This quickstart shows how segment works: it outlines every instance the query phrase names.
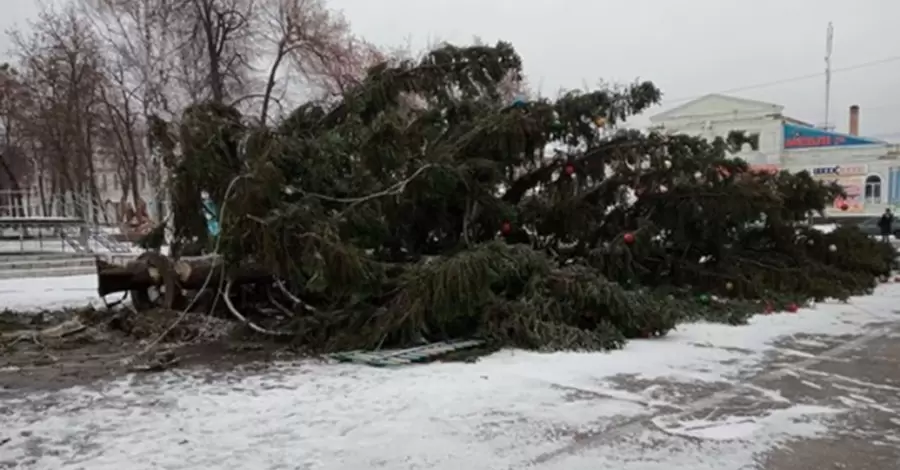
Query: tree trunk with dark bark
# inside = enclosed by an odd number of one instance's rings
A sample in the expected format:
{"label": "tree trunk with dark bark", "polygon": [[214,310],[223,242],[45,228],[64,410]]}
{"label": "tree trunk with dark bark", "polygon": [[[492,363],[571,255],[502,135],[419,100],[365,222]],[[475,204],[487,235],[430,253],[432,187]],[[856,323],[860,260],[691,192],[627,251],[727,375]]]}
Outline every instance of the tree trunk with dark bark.
{"label": "tree trunk with dark bark", "polygon": [[158,254],[151,256],[145,254],[136,260],[123,264],[110,263],[97,258],[98,292],[101,297],[114,293],[145,289],[152,287],[166,285],[174,280],[180,288],[187,290],[199,290],[205,287],[214,289],[222,284],[223,276],[233,281],[236,285],[274,282],[273,276],[259,266],[245,265],[226,269],[221,258],[209,256],[194,258],[183,258],[175,261]]}

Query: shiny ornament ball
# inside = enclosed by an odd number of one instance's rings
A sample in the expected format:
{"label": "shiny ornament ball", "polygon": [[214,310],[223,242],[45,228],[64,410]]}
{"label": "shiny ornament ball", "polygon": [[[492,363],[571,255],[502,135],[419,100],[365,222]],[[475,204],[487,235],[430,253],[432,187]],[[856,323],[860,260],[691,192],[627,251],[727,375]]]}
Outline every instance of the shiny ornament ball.
{"label": "shiny ornament ball", "polygon": [[666,169],[670,169],[672,166],[672,162],[669,160],[665,160],[664,162],[664,166]]}
{"label": "shiny ornament ball", "polygon": [[501,226],[501,233],[505,235],[508,235],[512,230],[512,225],[508,222],[504,222]]}
{"label": "shiny ornament ball", "polygon": [[570,176],[574,174],[575,172],[575,167],[572,165],[570,164],[565,166],[565,173]]}
{"label": "shiny ornament ball", "polygon": [[734,289],[734,284],[731,282],[727,282],[725,286],[728,291],[730,291]]}
{"label": "shiny ornament ball", "polygon": [[829,244],[828,250],[831,252],[836,252],[837,250],[837,249],[836,245],[832,244],[830,246]]}
{"label": "shiny ornament ball", "polygon": [[703,294],[698,297],[698,298],[700,302],[705,304],[710,302],[710,297],[707,295]]}
{"label": "shiny ornament ball", "polygon": [[788,312],[793,313],[797,313],[799,309],[798,305],[794,303],[789,303],[786,308]]}
{"label": "shiny ornament ball", "polygon": [[635,241],[635,235],[631,233],[628,233],[624,234],[623,239],[627,244],[633,244]]}
{"label": "shiny ornament ball", "polygon": [[849,205],[845,203],[843,203],[840,205],[840,209],[843,211],[847,211],[849,209]]}

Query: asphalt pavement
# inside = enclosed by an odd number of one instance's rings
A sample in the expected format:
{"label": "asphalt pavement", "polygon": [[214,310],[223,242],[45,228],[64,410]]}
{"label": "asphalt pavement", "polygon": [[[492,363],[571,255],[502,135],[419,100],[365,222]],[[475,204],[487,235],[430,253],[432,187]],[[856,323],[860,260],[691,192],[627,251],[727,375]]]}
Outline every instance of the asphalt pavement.
{"label": "asphalt pavement", "polygon": [[[671,408],[659,407],[650,415],[619,423],[598,434],[577,439],[570,445],[536,459],[533,468],[578,470],[595,455],[597,468],[622,468],[630,470],[681,468],[692,459],[698,469],[743,468],[765,470],[900,470],[900,308],[898,304],[898,310],[872,312],[884,320],[857,334],[839,337],[798,335],[780,341],[762,368],[749,373],[739,384],[729,383],[675,383],[664,381],[654,384],[623,376],[620,386],[638,391],[655,384],[665,396],[682,396]],[[789,438],[762,447],[766,449],[743,456],[727,434],[735,433],[734,440],[745,439],[757,433],[771,437],[779,431],[782,426]],[[616,454],[633,454],[636,446],[643,446],[647,451],[637,459],[619,462],[613,467],[604,459]],[[818,421],[816,414],[828,416],[826,429],[816,429],[816,423],[807,424],[810,436],[803,437],[803,420]],[[666,456],[671,456],[671,467],[666,462]]]}

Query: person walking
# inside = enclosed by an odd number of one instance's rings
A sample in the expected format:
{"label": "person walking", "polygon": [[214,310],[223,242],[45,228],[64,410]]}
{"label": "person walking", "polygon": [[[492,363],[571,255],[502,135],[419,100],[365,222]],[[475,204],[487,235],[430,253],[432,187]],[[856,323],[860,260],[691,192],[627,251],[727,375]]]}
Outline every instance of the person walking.
{"label": "person walking", "polygon": [[893,229],[892,231],[893,225],[894,217],[890,209],[886,209],[880,219],[878,223],[881,232],[882,242],[890,242],[890,236],[892,235]]}

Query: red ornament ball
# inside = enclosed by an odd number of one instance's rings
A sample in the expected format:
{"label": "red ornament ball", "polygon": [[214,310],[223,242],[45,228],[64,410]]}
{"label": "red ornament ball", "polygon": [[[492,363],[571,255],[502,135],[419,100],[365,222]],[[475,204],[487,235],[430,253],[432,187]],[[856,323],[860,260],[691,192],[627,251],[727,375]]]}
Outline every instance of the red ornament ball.
{"label": "red ornament ball", "polygon": [[565,166],[565,173],[570,176],[574,174],[575,172],[575,168],[573,165],[569,164]]}
{"label": "red ornament ball", "polygon": [[503,235],[507,235],[511,233],[512,229],[512,226],[510,222],[503,222],[501,226],[501,232]]}
{"label": "red ornament ball", "polygon": [[634,243],[636,239],[634,234],[632,233],[628,233],[624,234],[623,239],[624,240],[626,244],[632,244]]}
{"label": "red ornament ball", "polygon": [[849,205],[847,203],[843,203],[840,205],[840,209],[843,211],[847,211],[849,209]]}
{"label": "red ornament ball", "polygon": [[794,303],[790,303],[787,307],[787,311],[791,313],[797,313],[799,309],[798,305]]}

